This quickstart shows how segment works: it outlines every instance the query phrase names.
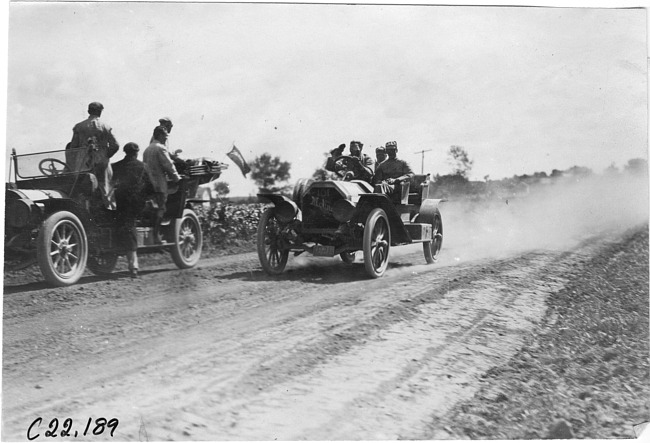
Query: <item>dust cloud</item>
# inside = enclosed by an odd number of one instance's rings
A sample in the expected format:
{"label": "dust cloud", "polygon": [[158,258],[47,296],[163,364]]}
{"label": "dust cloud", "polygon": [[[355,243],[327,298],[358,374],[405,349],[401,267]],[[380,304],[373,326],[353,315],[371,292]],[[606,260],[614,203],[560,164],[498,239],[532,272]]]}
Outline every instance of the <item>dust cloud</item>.
{"label": "dust cloud", "polygon": [[503,195],[478,202],[451,199],[441,204],[441,211],[444,223],[444,240],[441,255],[452,255],[447,260],[463,261],[491,257],[497,258],[526,250],[547,249],[567,249],[590,237],[600,237],[605,241],[629,229],[648,223],[648,211],[649,201],[647,176],[620,175],[613,176],[595,176],[576,178],[563,178],[562,181],[535,185],[516,195]]}

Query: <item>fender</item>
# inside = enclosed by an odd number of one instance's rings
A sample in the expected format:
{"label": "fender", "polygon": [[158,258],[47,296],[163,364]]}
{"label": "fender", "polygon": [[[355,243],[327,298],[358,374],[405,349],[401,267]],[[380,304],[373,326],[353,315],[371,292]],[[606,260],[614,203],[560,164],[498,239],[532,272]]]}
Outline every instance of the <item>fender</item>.
{"label": "fender", "polygon": [[272,203],[276,206],[277,206],[281,203],[286,202],[292,202],[294,201],[282,195],[278,194],[257,194],[258,197],[262,203]]}
{"label": "fender", "polygon": [[274,194],[257,194],[261,201],[267,200],[274,204],[275,208],[275,217],[282,223],[288,223],[297,217],[301,220],[301,211],[297,204],[292,200],[282,195]]}
{"label": "fender", "polygon": [[419,209],[419,215],[417,219],[418,223],[424,223],[433,224],[434,218],[436,214],[440,214],[439,207],[440,202],[445,201],[445,199],[424,199]]}

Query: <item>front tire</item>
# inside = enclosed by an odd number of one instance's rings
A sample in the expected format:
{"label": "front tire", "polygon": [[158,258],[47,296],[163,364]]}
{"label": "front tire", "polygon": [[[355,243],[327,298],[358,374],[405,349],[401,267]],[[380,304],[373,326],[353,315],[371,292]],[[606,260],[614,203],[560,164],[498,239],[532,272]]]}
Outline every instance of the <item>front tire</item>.
{"label": "front tire", "polygon": [[173,229],[173,244],[171,250],[172,259],[177,267],[181,269],[193,268],[198,262],[200,258],[202,249],[202,232],[199,220],[193,210],[189,209],[184,209],[182,217],[174,220]]}
{"label": "front tire", "polygon": [[364,260],[365,269],[372,278],[378,278],[382,276],[387,268],[391,241],[390,227],[385,211],[379,208],[375,208],[370,213],[367,218],[364,230],[363,244]]}
{"label": "front tire", "polygon": [[289,249],[285,250],[281,249],[281,228],[278,221],[275,216],[275,208],[268,208],[262,215],[258,224],[257,237],[257,251],[260,262],[265,272],[271,275],[276,275],[281,274],[284,270],[288,259]]}
{"label": "front tire", "polygon": [[432,225],[432,240],[427,242],[423,242],[423,250],[425,259],[427,264],[431,264],[435,263],[438,259],[440,251],[442,246],[443,234],[443,227],[441,217],[439,213],[436,213]]}
{"label": "front tire", "polygon": [[87,237],[83,225],[77,216],[67,211],[59,211],[49,216],[43,223],[37,237],[37,259],[41,272],[48,283],[55,286],[68,286],[77,282],[83,274],[86,266],[88,253]]}

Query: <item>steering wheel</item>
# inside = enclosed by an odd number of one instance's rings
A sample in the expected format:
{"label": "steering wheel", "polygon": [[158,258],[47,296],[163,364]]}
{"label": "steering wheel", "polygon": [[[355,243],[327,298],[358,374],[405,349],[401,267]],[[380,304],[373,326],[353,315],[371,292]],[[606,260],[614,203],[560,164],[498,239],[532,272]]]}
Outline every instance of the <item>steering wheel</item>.
{"label": "steering wheel", "polygon": [[69,171],[68,165],[64,162],[55,158],[46,158],[39,162],[38,168],[43,175],[50,176],[54,176]]}
{"label": "steering wheel", "polygon": [[336,173],[342,178],[346,181],[351,180],[358,179],[361,175],[361,165],[360,160],[356,157],[344,155],[337,158],[334,164],[334,168]]}

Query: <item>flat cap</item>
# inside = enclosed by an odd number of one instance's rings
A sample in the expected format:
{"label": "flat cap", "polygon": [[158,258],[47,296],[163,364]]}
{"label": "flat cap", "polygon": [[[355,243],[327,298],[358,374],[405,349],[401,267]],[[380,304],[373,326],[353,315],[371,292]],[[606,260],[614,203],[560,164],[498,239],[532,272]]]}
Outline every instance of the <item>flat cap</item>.
{"label": "flat cap", "polygon": [[394,141],[390,141],[385,144],[387,150],[390,149],[397,149],[397,143]]}
{"label": "flat cap", "polygon": [[99,102],[92,102],[88,105],[88,109],[91,110],[98,110],[100,111],[104,109],[104,106]]}
{"label": "flat cap", "polygon": [[377,153],[381,153],[385,152],[385,148],[382,146],[380,146],[375,149],[375,150]]}
{"label": "flat cap", "polygon": [[139,152],[139,147],[136,143],[132,142],[128,142],[130,143],[125,144],[123,148],[123,151],[128,154],[136,153]]}

